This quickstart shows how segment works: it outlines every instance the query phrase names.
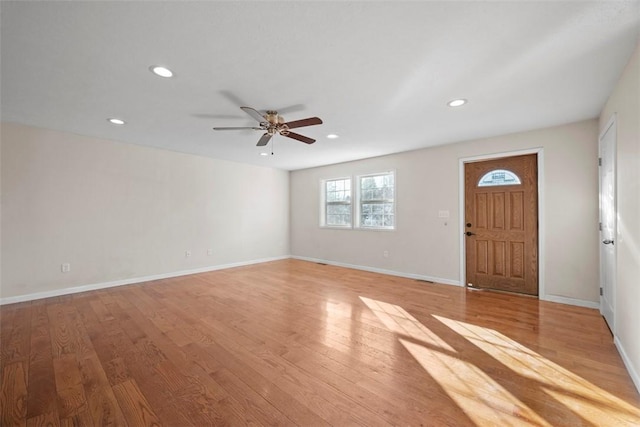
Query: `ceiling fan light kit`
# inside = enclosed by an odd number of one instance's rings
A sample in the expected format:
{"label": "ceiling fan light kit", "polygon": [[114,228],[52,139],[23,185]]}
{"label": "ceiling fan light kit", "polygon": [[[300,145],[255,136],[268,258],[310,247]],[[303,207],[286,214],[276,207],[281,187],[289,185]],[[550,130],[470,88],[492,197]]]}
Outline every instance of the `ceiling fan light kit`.
{"label": "ceiling fan light kit", "polygon": [[259,127],[214,127],[213,129],[218,131],[223,130],[259,130],[265,132],[259,140],[256,146],[264,146],[268,144],[272,137],[277,134],[300,141],[307,144],[313,144],[316,140],[291,131],[290,129],[303,127],[322,124],[322,120],[318,117],[314,117],[288,122],[274,110],[267,110],[264,115],[252,107],[239,107],[246,113],[253,118],[259,123]]}

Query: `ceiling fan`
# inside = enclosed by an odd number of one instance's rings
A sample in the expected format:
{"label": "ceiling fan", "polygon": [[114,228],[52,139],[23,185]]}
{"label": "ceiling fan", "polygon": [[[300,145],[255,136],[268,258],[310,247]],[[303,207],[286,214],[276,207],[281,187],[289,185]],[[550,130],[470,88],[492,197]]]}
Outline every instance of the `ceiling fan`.
{"label": "ceiling fan", "polygon": [[213,130],[240,130],[251,129],[265,132],[259,140],[256,146],[265,146],[276,133],[308,144],[313,144],[316,140],[290,131],[290,129],[303,127],[322,124],[322,120],[317,117],[313,117],[289,122],[285,122],[282,116],[279,115],[277,111],[269,110],[263,115],[258,111],[250,107],[239,107],[246,113],[259,122],[259,126],[249,127],[214,127]]}

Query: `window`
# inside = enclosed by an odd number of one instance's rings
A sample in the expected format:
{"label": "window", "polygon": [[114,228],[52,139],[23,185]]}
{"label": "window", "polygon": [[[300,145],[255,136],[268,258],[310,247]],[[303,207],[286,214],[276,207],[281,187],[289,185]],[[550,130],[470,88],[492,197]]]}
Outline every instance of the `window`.
{"label": "window", "polygon": [[395,229],[395,175],[393,171],[381,173],[359,176],[355,180],[351,177],[327,179],[321,181],[321,198],[320,227],[349,228],[355,227],[362,229]]}
{"label": "window", "polygon": [[324,200],[323,204],[324,208],[322,225],[332,227],[351,227],[352,223],[351,185],[351,177],[324,181],[323,190]]}
{"label": "window", "polygon": [[497,169],[487,173],[481,177],[478,183],[478,187],[492,186],[509,185],[518,185],[522,183],[516,174],[507,170]]}
{"label": "window", "polygon": [[362,228],[391,229],[395,229],[395,181],[393,172],[383,173],[358,177],[358,226]]}

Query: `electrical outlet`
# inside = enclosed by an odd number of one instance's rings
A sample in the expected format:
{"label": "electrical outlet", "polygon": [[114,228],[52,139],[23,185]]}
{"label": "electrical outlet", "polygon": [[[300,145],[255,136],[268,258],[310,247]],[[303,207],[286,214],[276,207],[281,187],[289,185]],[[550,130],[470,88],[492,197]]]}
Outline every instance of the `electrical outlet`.
{"label": "electrical outlet", "polygon": [[185,253],[185,257],[191,257],[192,253],[190,250],[186,250]]}
{"label": "electrical outlet", "polygon": [[389,256],[389,251],[385,250],[383,253],[383,257],[386,258],[390,257]]}
{"label": "electrical outlet", "polygon": [[70,272],[70,263],[63,263],[61,266],[61,271],[64,273]]}
{"label": "electrical outlet", "polygon": [[207,255],[210,256],[214,255],[213,254],[213,249],[208,249],[207,251]]}

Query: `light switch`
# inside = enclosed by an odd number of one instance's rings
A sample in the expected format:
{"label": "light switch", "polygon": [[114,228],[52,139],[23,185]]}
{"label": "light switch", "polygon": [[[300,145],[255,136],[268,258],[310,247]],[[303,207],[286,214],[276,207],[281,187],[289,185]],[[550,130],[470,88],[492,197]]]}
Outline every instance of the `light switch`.
{"label": "light switch", "polygon": [[439,210],[438,213],[438,217],[441,218],[449,218],[450,216],[450,214],[448,210]]}

